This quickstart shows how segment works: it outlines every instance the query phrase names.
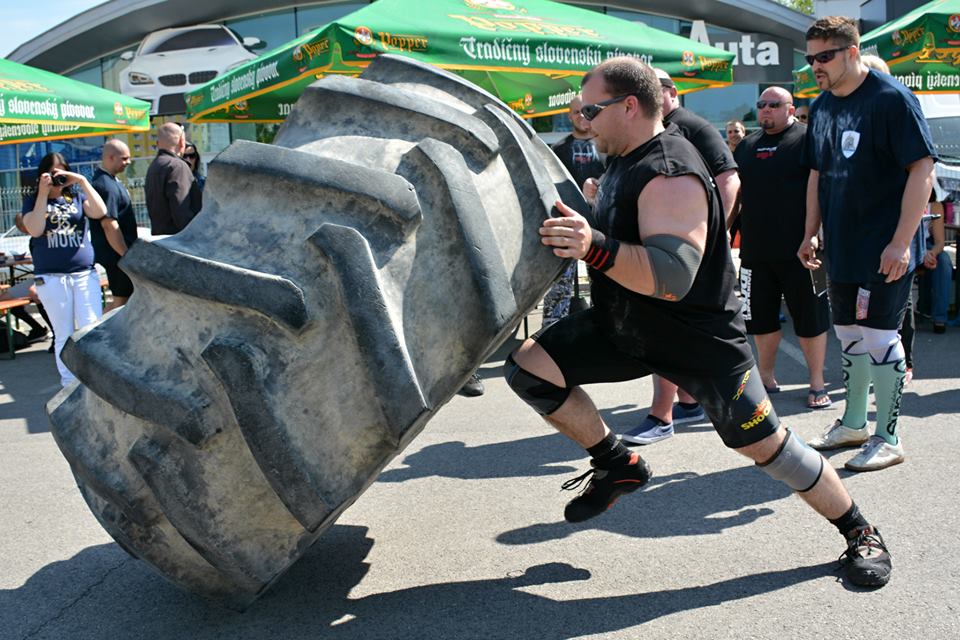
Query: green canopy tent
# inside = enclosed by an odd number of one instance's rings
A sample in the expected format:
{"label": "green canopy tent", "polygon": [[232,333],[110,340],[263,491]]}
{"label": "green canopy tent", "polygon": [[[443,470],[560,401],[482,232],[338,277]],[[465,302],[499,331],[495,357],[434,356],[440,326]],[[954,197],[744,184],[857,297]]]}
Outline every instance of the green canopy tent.
{"label": "green canopy tent", "polygon": [[731,84],[733,54],[640,24],[546,0],[381,0],[261,56],[187,94],[188,120],[195,122],[281,122],[306,86],[327,74],[358,74],[380,53],[400,54],[452,71],[499,97],[525,118],[564,112],[579,88],[583,74],[604,59],[619,55],[633,55],[670,73],[681,93]]}
{"label": "green canopy tent", "polygon": [[54,140],[149,130],[149,104],[145,102],[49,72],[0,58],[0,144],[7,144]]}
{"label": "green canopy tent", "polygon": [[[901,17],[861,36],[861,52],[879,56],[889,65],[891,74],[913,91],[921,94],[960,93],[960,0],[935,0],[919,7]],[[819,92],[811,67],[807,66],[794,71],[794,96],[802,98],[815,97]]]}

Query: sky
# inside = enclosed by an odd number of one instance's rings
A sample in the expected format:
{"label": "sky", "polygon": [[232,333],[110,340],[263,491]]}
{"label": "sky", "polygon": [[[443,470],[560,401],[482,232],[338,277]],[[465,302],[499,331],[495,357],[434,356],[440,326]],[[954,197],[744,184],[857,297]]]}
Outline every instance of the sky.
{"label": "sky", "polygon": [[0,57],[5,57],[23,43],[78,14],[92,7],[102,4],[105,0],[56,0],[52,2],[40,2],[24,0],[0,0],[3,10],[3,18],[0,22]]}

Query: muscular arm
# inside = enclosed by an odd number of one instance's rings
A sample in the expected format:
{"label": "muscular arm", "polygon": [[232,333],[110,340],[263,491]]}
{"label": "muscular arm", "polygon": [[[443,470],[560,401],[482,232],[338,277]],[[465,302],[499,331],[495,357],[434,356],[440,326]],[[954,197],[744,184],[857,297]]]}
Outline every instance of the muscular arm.
{"label": "muscular arm", "polygon": [[911,163],[907,168],[908,177],[901,202],[901,213],[893,238],[881,254],[879,272],[887,276],[886,282],[893,282],[907,273],[910,261],[909,250],[910,242],[920,223],[935,180],[933,159],[929,156]]}
{"label": "muscular arm", "polygon": [[715,181],[719,189],[721,197],[721,202],[723,207],[724,219],[728,228],[732,224],[734,217],[734,212],[736,201],[740,188],[740,180],[737,170],[732,169],[722,173],[715,177]]}
{"label": "muscular arm", "polygon": [[[701,182],[693,176],[668,177],[659,176],[648,183],[638,198],[638,220],[641,240],[660,235],[674,236],[690,244],[702,255],[706,243],[708,206],[706,193]],[[548,219],[540,230],[543,244],[553,247],[555,255],[560,257],[582,259],[591,246],[592,231],[584,218],[562,203],[557,202],[564,217]],[[656,281],[648,247],[621,242],[615,265],[604,274],[626,288],[644,295],[653,296],[656,290]],[[678,296],[664,298],[674,300],[683,298]]]}
{"label": "muscular arm", "polygon": [[806,194],[806,213],[804,238],[797,252],[798,257],[803,265],[809,269],[815,269],[820,266],[820,262],[815,256],[815,252],[819,245],[817,238],[821,224],[821,214],[818,197],[818,188],[819,172],[811,169],[808,180]]}

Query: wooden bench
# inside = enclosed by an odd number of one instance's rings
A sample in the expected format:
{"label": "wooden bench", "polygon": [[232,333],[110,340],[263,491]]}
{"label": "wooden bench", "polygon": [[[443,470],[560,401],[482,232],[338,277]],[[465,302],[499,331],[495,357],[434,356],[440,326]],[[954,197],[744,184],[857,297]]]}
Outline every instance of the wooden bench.
{"label": "wooden bench", "polygon": [[15,299],[4,300],[0,301],[0,316],[5,321],[7,329],[8,355],[11,360],[15,358],[15,346],[13,340],[13,324],[11,320],[10,311],[13,309],[31,304],[30,298],[13,298]]}

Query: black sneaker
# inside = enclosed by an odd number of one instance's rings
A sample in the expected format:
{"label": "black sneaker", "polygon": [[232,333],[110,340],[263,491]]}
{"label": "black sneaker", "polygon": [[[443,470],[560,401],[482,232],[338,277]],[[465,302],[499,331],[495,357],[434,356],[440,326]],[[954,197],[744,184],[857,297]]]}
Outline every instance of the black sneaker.
{"label": "black sneaker", "polygon": [[865,587],[883,587],[889,580],[892,568],[890,556],[878,529],[873,526],[860,531],[857,537],[848,540],[848,549],[838,558],[845,570],[846,577],[852,584]]}
{"label": "black sneaker", "polygon": [[458,392],[459,395],[469,397],[475,397],[483,395],[485,390],[484,386],[477,373],[475,372],[471,377]]}
{"label": "black sneaker", "polygon": [[635,491],[648,482],[652,475],[648,464],[636,453],[631,453],[628,463],[609,469],[594,468],[592,460],[590,470],[578,477],[565,482],[562,486],[562,490],[573,490],[580,486],[584,480],[592,475],[587,485],[580,495],[572,500],[566,506],[564,515],[567,522],[581,522],[601,514],[613,505],[620,496]]}
{"label": "black sneaker", "polygon": [[27,337],[30,344],[42,340],[46,337],[48,333],[48,329],[42,327],[32,328]]}

